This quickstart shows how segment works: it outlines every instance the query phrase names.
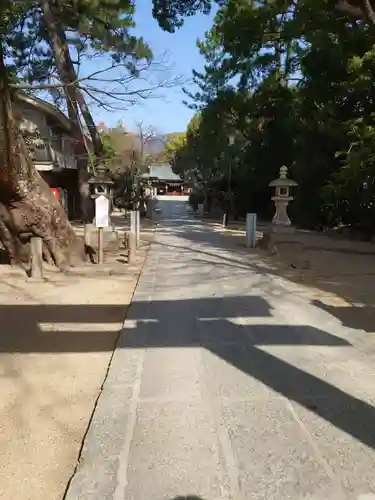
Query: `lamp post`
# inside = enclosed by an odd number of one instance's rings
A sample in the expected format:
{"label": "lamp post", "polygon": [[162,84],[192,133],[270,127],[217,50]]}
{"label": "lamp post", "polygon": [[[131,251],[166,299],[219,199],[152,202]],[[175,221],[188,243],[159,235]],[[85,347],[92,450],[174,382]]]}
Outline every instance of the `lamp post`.
{"label": "lamp post", "polygon": [[[231,195],[232,197],[231,189],[232,167],[232,158],[230,157],[228,164],[228,175],[227,194],[226,211],[224,212],[223,219],[223,224],[222,222],[223,227],[227,227],[229,222],[229,214],[231,203]],[[231,149],[232,147],[235,139],[233,135],[229,135],[228,142]]]}

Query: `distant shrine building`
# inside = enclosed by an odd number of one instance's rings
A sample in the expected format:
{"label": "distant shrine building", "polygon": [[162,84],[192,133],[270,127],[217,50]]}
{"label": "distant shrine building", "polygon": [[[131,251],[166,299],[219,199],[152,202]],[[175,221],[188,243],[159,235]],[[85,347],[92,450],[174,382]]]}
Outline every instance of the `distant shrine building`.
{"label": "distant shrine building", "polygon": [[170,164],[154,164],[149,166],[148,173],[141,174],[141,179],[149,181],[151,183],[151,187],[156,190],[157,195],[172,195],[176,196],[180,195],[184,195],[188,193],[189,189],[181,178],[173,172]]}

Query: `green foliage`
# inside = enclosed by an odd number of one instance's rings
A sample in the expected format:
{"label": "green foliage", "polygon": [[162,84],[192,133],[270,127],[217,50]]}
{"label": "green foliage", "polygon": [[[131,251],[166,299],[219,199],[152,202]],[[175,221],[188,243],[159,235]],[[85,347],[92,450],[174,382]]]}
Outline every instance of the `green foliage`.
{"label": "green foliage", "polygon": [[127,134],[121,125],[120,126],[103,133],[101,137],[104,149],[104,153],[107,170],[114,183],[115,200],[117,205],[125,208],[130,209],[137,197],[136,180],[140,172],[142,166],[140,151],[136,147],[133,136]]}
{"label": "green foliage", "polygon": [[[267,218],[271,213],[269,182],[276,177],[281,164],[285,164],[299,184],[297,199],[292,205],[294,221],[306,227],[351,225],[368,238],[374,233],[375,161],[375,47],[375,22],[361,1],[292,0],[153,0],[153,14],[163,29],[170,32],[181,26],[185,18],[199,12],[208,12],[215,2],[219,7],[212,28],[197,45],[205,60],[204,71],[192,73],[198,91],[186,91],[190,106],[197,111],[184,134],[171,136],[160,160],[171,161],[174,171],[193,184],[206,202],[216,197],[220,202],[231,202],[238,212],[255,211]],[[137,3],[130,0],[53,0],[69,44],[78,54],[104,53],[116,64],[123,64],[131,74],[137,75],[137,61],[150,59],[151,51],[144,41],[131,35],[134,13]],[[40,8],[41,0],[0,1],[1,42],[13,63],[8,69],[13,78],[20,77],[39,82],[49,80],[53,57]],[[123,134],[117,132],[103,138],[109,167],[118,180],[119,191],[133,197],[135,172],[139,172],[145,161],[132,147],[118,153]],[[224,198],[229,188],[231,199]]]}
{"label": "green foliage", "polygon": [[142,153],[142,145],[140,137],[132,133],[127,132],[120,122],[117,127],[106,131],[101,136],[104,149],[104,154],[107,170],[114,183],[115,197],[117,205],[127,209],[132,208],[133,204],[142,201],[144,192],[145,191],[139,178],[140,174],[146,172],[148,165],[152,160],[149,155]]}
{"label": "green foliage", "polygon": [[[302,226],[319,228],[348,225],[367,237],[375,235],[375,123],[374,119],[375,91],[373,83],[375,79],[375,27],[364,19],[357,21],[347,13],[336,9],[326,0],[306,0],[297,3],[291,0],[262,1],[226,0],[218,11],[212,28],[198,46],[206,61],[204,72],[192,74],[199,91],[188,93],[192,107],[199,110],[194,126],[188,126],[186,142],[174,154],[174,170],[192,180],[210,196],[220,199],[228,189],[229,163],[232,171],[230,187],[235,210],[243,214],[255,211],[261,216],[269,217],[273,210],[268,183],[276,177],[281,166],[285,164],[299,185],[296,201],[290,206],[294,221]],[[230,147],[228,139],[234,136],[234,144]]]}
{"label": "green foliage", "polygon": [[[124,66],[133,74],[137,75],[137,60],[151,60],[152,52],[142,38],[137,38],[131,34],[131,29],[135,26],[133,18],[135,11],[134,3],[129,0],[52,0],[49,3],[58,14],[58,21],[65,34],[69,47],[80,55],[102,54],[111,59],[113,64],[120,64]],[[20,75],[29,82],[45,82],[49,81],[54,64],[54,55],[41,9],[42,0],[17,0],[13,3],[9,2],[10,22],[7,27],[7,35],[5,39],[7,46],[7,51]]]}
{"label": "green foliage", "polygon": [[206,13],[210,12],[211,4],[211,0],[153,0],[153,15],[158,21],[160,26],[165,30],[171,32],[175,31],[175,29],[181,27],[185,17],[193,15],[199,11]]}
{"label": "green foliage", "polygon": [[184,147],[186,140],[186,133],[169,133],[167,139],[164,151],[159,155],[158,160],[159,163],[172,163],[174,160],[176,152],[180,150]]}
{"label": "green foliage", "polygon": [[204,195],[202,192],[194,191],[189,195],[189,203],[191,207],[195,210],[197,210],[199,204],[203,204],[205,199]]}

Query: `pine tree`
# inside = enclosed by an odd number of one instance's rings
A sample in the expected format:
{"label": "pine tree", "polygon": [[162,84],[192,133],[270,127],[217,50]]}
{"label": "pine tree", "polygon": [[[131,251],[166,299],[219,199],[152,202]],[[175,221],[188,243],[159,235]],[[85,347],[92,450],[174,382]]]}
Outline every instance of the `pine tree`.
{"label": "pine tree", "polygon": [[[4,40],[0,39],[0,121],[2,128],[2,143],[0,171],[0,240],[7,251],[12,263],[22,264],[28,261],[28,244],[30,236],[34,235],[43,238],[43,253],[46,260],[57,265],[62,268],[83,258],[82,248],[68,220],[61,204],[57,201],[47,185],[42,179],[34,167],[28,154],[13,113],[8,69],[5,64]],[[4,8],[2,19],[7,19]]]}
{"label": "pine tree", "polygon": [[[0,199],[0,240],[8,251],[12,262],[21,262],[28,258],[27,245],[32,234],[42,237],[44,243],[43,250],[46,259],[62,267],[74,260],[80,252],[78,248],[79,244],[63,210],[33,166],[27,154],[12,111],[11,86],[21,69],[31,81],[47,79],[49,67],[56,65],[63,89],[70,107],[70,115],[78,144],[83,144],[79,122],[79,110],[88,125],[98,158],[102,153],[102,145],[89,109],[76,82],[77,78],[69,50],[67,33],[73,33],[75,43],[85,43],[87,50],[94,49],[110,55],[114,61],[124,62],[129,71],[136,71],[135,62],[140,58],[148,58],[152,55],[146,44],[129,35],[128,31],[132,24],[133,5],[126,0],[112,1],[64,0],[25,0],[13,2],[0,0],[0,40],[1,50],[0,73],[1,88],[0,93],[2,133],[2,161]],[[87,184],[87,177],[81,180],[81,186]],[[10,59],[14,62],[10,65],[4,62]],[[31,54],[38,55],[34,60]],[[87,172],[84,167],[80,172]]]}
{"label": "pine tree", "polygon": [[[90,110],[87,105],[82,85],[78,84],[78,77],[71,53],[71,48],[78,50],[81,56],[86,52],[95,51],[111,57],[113,64],[122,65],[131,73],[136,74],[138,60],[150,60],[152,54],[149,48],[143,41],[132,36],[129,31],[133,26],[134,5],[127,0],[92,0],[44,0],[30,1],[23,4],[24,11],[20,17],[16,17],[11,31],[17,34],[9,41],[10,50],[18,70],[30,83],[49,83],[51,68],[56,68],[59,79],[63,87],[52,89],[55,94],[65,97],[74,136],[75,155],[78,163],[79,187],[81,202],[81,216],[86,223],[91,219],[87,167],[86,160],[85,142],[79,117],[82,116],[91,137],[97,162],[103,161],[103,145]],[[27,16],[27,26],[25,29],[24,20]]]}

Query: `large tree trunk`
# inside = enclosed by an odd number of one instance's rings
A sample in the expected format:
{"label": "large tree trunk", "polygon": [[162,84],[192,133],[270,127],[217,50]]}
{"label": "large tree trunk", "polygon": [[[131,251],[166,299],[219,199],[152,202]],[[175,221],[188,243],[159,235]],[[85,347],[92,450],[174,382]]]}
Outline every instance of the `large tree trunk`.
{"label": "large tree trunk", "polygon": [[55,8],[54,0],[42,0],[41,3],[43,9],[44,19],[46,25],[51,46],[54,52],[56,66],[60,79],[66,86],[64,87],[69,115],[73,128],[74,148],[78,171],[78,187],[80,194],[80,201],[81,215],[83,222],[87,223],[92,221],[93,215],[91,208],[90,193],[88,181],[89,175],[87,168],[87,154],[85,142],[79,119],[79,109],[80,109],[90,134],[94,147],[94,153],[99,160],[103,154],[103,147],[100,135],[81,91],[75,84],[77,80],[77,75],[70,54],[64,30],[58,21],[58,13]]}
{"label": "large tree trunk", "polygon": [[90,111],[86,103],[82,92],[75,84],[77,81],[77,75],[72,61],[67,43],[66,36],[63,27],[58,24],[58,9],[54,9],[54,0],[41,0],[41,4],[43,9],[44,19],[48,32],[51,45],[54,52],[56,67],[60,78],[65,87],[71,101],[78,105],[87,126],[94,145],[95,154],[100,157],[103,153],[103,146],[100,135],[98,131]]}
{"label": "large tree trunk", "polygon": [[54,52],[56,67],[60,78],[65,87],[68,97],[72,103],[76,103],[79,107],[88,129],[93,142],[95,153],[100,158],[103,154],[103,146],[101,138],[89,109],[86,103],[82,92],[75,84],[77,81],[77,75],[72,61],[67,43],[66,36],[63,27],[58,24],[58,12],[54,8],[54,0],[41,0],[44,16],[44,20],[46,24],[51,45]]}
{"label": "large tree trunk", "polygon": [[77,164],[78,176],[78,187],[80,195],[80,212],[81,218],[84,223],[88,223],[92,221],[94,216],[92,206],[90,195],[88,164],[88,155],[84,141],[82,131],[80,126],[78,109],[76,103],[70,100],[68,93],[66,91],[68,115],[72,124],[74,147],[74,151]]}
{"label": "large tree trunk", "polygon": [[63,208],[36,170],[29,156],[23,139],[13,113],[2,44],[0,39],[0,123],[2,127],[2,147],[0,153],[0,241],[8,253],[12,263],[24,263],[29,261],[28,245],[31,236],[37,236],[43,239],[43,252],[46,260],[63,268],[70,264],[75,264],[83,258],[83,245],[76,235]]}

